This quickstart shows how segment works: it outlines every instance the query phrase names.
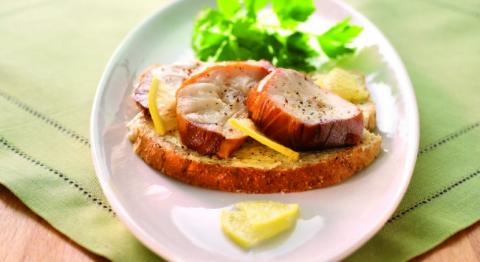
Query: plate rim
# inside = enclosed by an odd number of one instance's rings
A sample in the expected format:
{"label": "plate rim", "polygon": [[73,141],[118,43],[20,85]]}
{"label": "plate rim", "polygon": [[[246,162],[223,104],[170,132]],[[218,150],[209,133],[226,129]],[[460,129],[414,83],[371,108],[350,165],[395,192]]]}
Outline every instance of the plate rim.
{"label": "plate rim", "polygon": [[[95,93],[92,109],[90,116],[90,128],[91,152],[96,177],[97,177],[103,192],[108,201],[119,218],[136,238],[153,252],[165,259],[175,261],[181,260],[181,258],[171,252],[156,241],[130,217],[120,201],[118,199],[108,183],[109,177],[103,174],[109,174],[99,157],[102,153],[100,146],[100,137],[98,132],[98,115],[99,117],[101,99],[105,91],[106,84],[115,66],[116,62],[123,52],[123,51],[143,28],[154,20],[162,13],[176,5],[188,0],[170,0],[145,18],[132,29],[122,40],[109,59],[101,77]],[[404,64],[394,47],[383,33],[377,26],[361,13],[348,4],[341,0],[327,0],[336,4],[353,15],[364,24],[368,26],[380,36],[390,57],[390,62],[394,64],[397,72],[395,75],[406,87],[403,91],[407,101],[413,102],[407,106],[405,111],[407,116],[409,116],[409,122],[413,125],[411,129],[412,133],[408,140],[411,140],[411,146],[407,149],[404,172],[401,188],[397,188],[396,195],[392,198],[391,203],[382,215],[375,227],[356,241],[348,248],[331,258],[333,260],[341,260],[350,255],[374,236],[385,224],[397,208],[404,196],[412,178],[417,157],[420,137],[418,108],[417,101],[411,81]]]}
{"label": "plate rim", "polygon": [[129,44],[135,36],[139,32],[147,25],[154,20],[157,16],[176,5],[185,0],[170,0],[157,9],[152,13],[135,25],[121,41],[108,61],[102,74],[94,96],[92,110],[90,116],[90,130],[91,150],[95,173],[103,193],[118,217],[135,237],[140,242],[146,246],[153,253],[168,261],[181,261],[180,258],[166,248],[160,247],[156,241],[136,223],[131,218],[108,184],[108,178],[101,175],[108,173],[105,168],[99,160],[99,155],[102,153],[99,147],[100,143],[100,138],[98,134],[98,115],[102,96],[105,92],[106,84],[115,67],[116,62],[121,55],[123,51]]}
{"label": "plate rim", "polygon": [[413,103],[406,107],[406,115],[409,115],[414,118],[409,120],[413,125],[412,129],[413,133],[411,138],[413,145],[409,148],[407,148],[407,157],[405,163],[406,168],[404,170],[405,180],[400,190],[397,190],[397,193],[388,209],[384,214],[379,223],[369,233],[365,235],[347,249],[332,260],[342,260],[357,250],[362,246],[382,229],[398,207],[408,188],[414,171],[418,154],[420,135],[420,126],[417,100],[411,80],[403,62],[396,50],[390,41],[378,27],[364,15],[342,0],[331,0],[349,12],[355,15],[357,19],[374,30],[378,34],[381,36],[382,41],[386,43],[385,47],[393,59],[392,63],[396,65],[396,68],[401,74],[395,74],[399,81],[405,84],[407,88],[404,91],[408,101],[412,101]]}

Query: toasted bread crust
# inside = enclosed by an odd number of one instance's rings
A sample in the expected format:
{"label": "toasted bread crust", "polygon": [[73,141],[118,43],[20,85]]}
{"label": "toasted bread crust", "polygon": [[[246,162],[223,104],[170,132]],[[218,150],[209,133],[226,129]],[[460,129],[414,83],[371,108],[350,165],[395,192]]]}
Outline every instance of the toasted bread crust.
{"label": "toasted bread crust", "polygon": [[[358,145],[329,151],[325,153],[314,152],[310,153],[303,153],[299,162],[294,163],[290,166],[283,165],[271,168],[260,168],[253,166],[234,166],[221,159],[204,156],[197,156],[194,151],[176,145],[172,141],[155,135],[147,119],[140,112],[129,126],[131,134],[130,138],[134,145],[134,151],[149,165],[166,175],[186,183],[193,185],[217,190],[233,192],[258,193],[293,192],[302,191],[329,186],[343,181],[366,167],[376,158],[380,151],[381,137],[365,130],[362,143]],[[302,157],[310,160],[302,162]]]}

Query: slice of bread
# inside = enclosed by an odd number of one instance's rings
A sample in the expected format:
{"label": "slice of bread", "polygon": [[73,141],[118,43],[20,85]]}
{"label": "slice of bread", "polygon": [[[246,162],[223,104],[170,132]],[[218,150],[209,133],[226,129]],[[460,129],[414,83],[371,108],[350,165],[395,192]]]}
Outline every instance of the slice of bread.
{"label": "slice of bread", "polygon": [[370,100],[367,101],[356,105],[362,112],[363,116],[363,120],[364,128],[368,129],[369,131],[373,131],[376,127],[376,108],[374,102]]}
{"label": "slice of bread", "polygon": [[254,141],[250,140],[244,144],[227,159],[221,159],[215,156],[206,156],[189,149],[182,145],[177,132],[172,132],[163,136],[156,135],[150,119],[141,112],[128,124],[129,132],[129,138],[134,145],[135,152],[148,164],[168,176],[189,184],[222,191],[254,193],[296,192],[329,186],[343,181],[369,165],[380,153],[381,137],[364,129],[361,143],[354,146],[324,150],[315,152],[302,152],[298,161],[294,161]]}

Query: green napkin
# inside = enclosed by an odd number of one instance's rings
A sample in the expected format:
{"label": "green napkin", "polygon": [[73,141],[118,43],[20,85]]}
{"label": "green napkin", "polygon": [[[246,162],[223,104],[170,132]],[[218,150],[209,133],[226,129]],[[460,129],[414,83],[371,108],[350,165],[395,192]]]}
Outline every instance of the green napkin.
{"label": "green napkin", "polygon": [[[143,18],[159,7],[163,1],[122,2],[110,0],[96,1],[50,1],[30,0],[24,1],[2,0],[0,11],[0,181],[34,211],[67,236],[93,252],[114,260],[148,261],[159,259],[139,243],[116,218],[97,183],[92,165],[88,139],[89,115],[95,89],[106,62],[127,32]],[[399,208],[381,231],[363,247],[348,259],[355,260],[404,260],[415,256],[433,247],[451,235],[477,221],[480,217],[480,100],[479,89],[480,43],[480,3],[475,0],[452,1],[442,0],[396,1],[374,0],[350,0],[352,4],[376,23],[396,47],[407,67],[415,88],[421,116],[421,149],[411,185]]]}
{"label": "green napkin", "polygon": [[414,87],[419,108],[421,129],[420,149],[414,174],[408,190],[398,209],[379,233],[364,246],[349,258],[353,261],[387,261],[406,260],[427,251],[458,231],[480,220],[480,24],[480,2],[475,0],[450,1],[445,0],[391,1],[350,0],[350,3],[373,21],[396,48],[406,66]]}
{"label": "green napkin", "polygon": [[78,1],[1,0],[0,8],[0,181],[28,206],[57,229],[79,244],[96,253],[113,260],[140,261],[159,259],[141,244],[114,215],[97,182],[91,160],[89,140],[89,117],[93,98],[98,81],[109,58],[126,33],[144,18],[162,5],[162,1],[152,0],[138,4],[108,0],[97,1],[93,0]]}

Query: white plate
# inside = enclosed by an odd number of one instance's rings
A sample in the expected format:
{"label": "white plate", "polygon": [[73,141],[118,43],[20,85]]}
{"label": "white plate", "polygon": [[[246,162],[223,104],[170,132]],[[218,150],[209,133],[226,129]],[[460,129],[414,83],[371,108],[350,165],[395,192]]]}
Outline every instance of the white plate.
{"label": "white plate", "polygon": [[[154,171],[132,152],[132,146],[126,137],[127,131],[125,124],[136,112],[130,97],[134,80],[143,69],[154,63],[170,63],[182,58],[191,56],[190,41],[193,19],[200,9],[207,5],[214,5],[213,1],[176,1],[160,10],[146,20],[126,38],[111,59],[99,84],[92,112],[91,125],[92,152],[97,175],[106,196],[119,217],[141,242],[164,258],[171,260],[235,261],[256,260],[294,261],[325,260],[338,260],[348,255],[361,246],[381,228],[398,205],[408,185],[417,155],[419,131],[417,107],[410,81],[403,65],[395,51],[378,29],[363,16],[344,4],[336,1],[317,1],[318,16],[310,22],[317,28],[324,28],[350,15],[353,23],[362,25],[365,29],[358,41],[358,45],[375,47],[365,48],[359,57],[349,62],[352,67],[362,67],[368,75],[368,84],[377,105],[379,131],[383,138],[382,153],[370,167],[343,183],[329,188],[300,193],[257,195],[219,192],[190,186],[177,182]],[[247,252],[232,244],[222,233],[219,226],[218,215],[220,209],[238,201],[250,199],[264,199],[300,203],[301,216],[294,230],[270,243]]]}

